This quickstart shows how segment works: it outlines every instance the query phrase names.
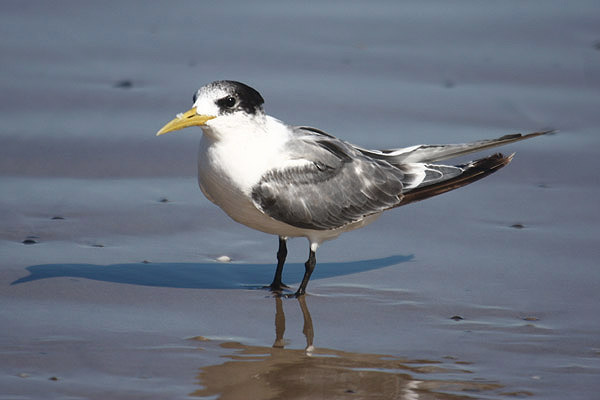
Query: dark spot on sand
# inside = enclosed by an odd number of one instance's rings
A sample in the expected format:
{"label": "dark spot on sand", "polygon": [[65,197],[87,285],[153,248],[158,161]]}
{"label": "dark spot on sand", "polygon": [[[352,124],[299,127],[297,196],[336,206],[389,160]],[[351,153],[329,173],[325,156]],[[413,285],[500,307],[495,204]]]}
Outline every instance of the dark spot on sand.
{"label": "dark spot on sand", "polygon": [[29,238],[26,239],[21,242],[26,245],[30,245],[38,243],[37,242],[36,240]]}
{"label": "dark spot on sand", "polygon": [[600,50],[600,40],[599,40],[595,42],[593,46],[596,50]]}
{"label": "dark spot on sand", "polygon": [[356,393],[355,391],[351,389],[348,389],[344,392],[347,393],[352,394]]}
{"label": "dark spot on sand", "polygon": [[523,318],[524,321],[537,321],[540,319],[534,316],[528,316]]}
{"label": "dark spot on sand", "polygon": [[55,216],[50,219],[54,220],[64,220],[65,218],[61,216]]}
{"label": "dark spot on sand", "polygon": [[130,80],[125,79],[117,82],[114,85],[115,88],[128,89],[133,87],[133,82]]}
{"label": "dark spot on sand", "polygon": [[456,82],[450,79],[446,79],[445,81],[444,79],[443,86],[446,88],[452,88],[456,86]]}
{"label": "dark spot on sand", "polygon": [[106,247],[102,244],[94,244],[90,246],[92,246],[93,247],[98,248],[102,248]]}
{"label": "dark spot on sand", "polygon": [[526,227],[523,224],[519,223],[514,223],[516,224],[513,224],[509,227],[517,229],[522,229]]}
{"label": "dark spot on sand", "polygon": [[148,260],[143,260],[142,262],[143,264],[147,264],[152,263]]}
{"label": "dark spot on sand", "polygon": [[162,198],[159,200],[159,202],[164,203],[170,202],[169,201],[169,199],[167,198]]}
{"label": "dark spot on sand", "polygon": [[522,398],[534,396],[534,393],[529,391],[517,391],[513,392],[505,392],[501,393],[501,395],[511,397],[518,398]]}
{"label": "dark spot on sand", "polygon": [[59,379],[58,377],[54,376],[53,376],[49,378],[49,380],[54,381],[58,381]]}
{"label": "dark spot on sand", "polygon": [[459,321],[464,319],[464,318],[458,315],[455,315],[450,318],[451,319],[455,321]]}

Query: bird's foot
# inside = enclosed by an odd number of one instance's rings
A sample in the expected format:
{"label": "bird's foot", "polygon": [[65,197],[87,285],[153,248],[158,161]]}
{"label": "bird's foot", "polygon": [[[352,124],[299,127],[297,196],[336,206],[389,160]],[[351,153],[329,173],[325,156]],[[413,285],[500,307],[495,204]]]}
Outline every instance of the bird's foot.
{"label": "bird's foot", "polygon": [[289,289],[289,286],[281,282],[274,282],[269,285],[263,287],[266,289],[268,289],[272,292],[276,293],[280,293],[285,289]]}
{"label": "bird's foot", "polygon": [[289,294],[285,296],[288,298],[298,298],[305,295],[307,293],[303,290],[300,290],[299,288],[299,290],[292,294]]}

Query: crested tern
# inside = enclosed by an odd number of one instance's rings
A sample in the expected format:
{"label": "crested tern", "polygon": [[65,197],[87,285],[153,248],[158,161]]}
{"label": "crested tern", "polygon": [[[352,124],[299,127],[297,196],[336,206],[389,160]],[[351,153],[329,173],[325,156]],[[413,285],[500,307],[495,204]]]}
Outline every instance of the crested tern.
{"label": "crested tern", "polygon": [[251,228],[278,236],[277,268],[270,289],[277,293],[288,287],[282,283],[282,272],[287,253],[286,241],[292,237],[306,237],[309,242],[309,256],[302,281],[295,295],[303,295],[316,264],[316,250],[322,242],[336,238],[342,233],[362,227],[372,222],[384,211],[428,198],[463,186],[485,177],[508,164],[515,154],[505,156],[499,153],[460,165],[441,165],[436,162],[545,134],[551,131],[507,135],[500,138],[461,144],[433,145],[419,145],[388,150],[371,150],[356,146],[315,128],[304,126],[292,126],[266,114],[263,107],[264,100],[258,91],[242,83],[234,81],[216,81],[199,88],[193,96],[193,106],[189,111],[179,114],[158,131],[157,135],[197,125],[204,131],[200,143],[198,165],[198,183],[205,196],[221,208],[234,220]]}

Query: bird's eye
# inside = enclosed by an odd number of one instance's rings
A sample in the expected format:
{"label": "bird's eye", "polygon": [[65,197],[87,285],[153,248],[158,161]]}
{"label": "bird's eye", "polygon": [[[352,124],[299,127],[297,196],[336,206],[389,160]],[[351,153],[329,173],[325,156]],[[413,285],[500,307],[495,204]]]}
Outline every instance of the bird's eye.
{"label": "bird's eye", "polygon": [[228,96],[228,98],[227,96],[224,103],[227,108],[231,108],[236,105],[236,100],[234,97],[230,96]]}
{"label": "bird's eye", "polygon": [[233,109],[237,102],[236,98],[232,96],[226,96],[216,101],[216,103],[219,107],[221,109]]}

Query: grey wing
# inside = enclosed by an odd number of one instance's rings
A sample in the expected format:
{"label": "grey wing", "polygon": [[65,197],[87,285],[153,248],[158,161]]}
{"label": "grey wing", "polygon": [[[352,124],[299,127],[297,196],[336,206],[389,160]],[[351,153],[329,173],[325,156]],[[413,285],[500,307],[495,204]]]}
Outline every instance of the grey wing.
{"label": "grey wing", "polygon": [[292,159],[305,160],[294,166],[269,170],[252,189],[252,197],[255,205],[265,213],[275,219],[300,228],[319,230],[335,229],[360,220],[367,216],[393,207],[401,201],[404,182],[413,178],[386,162],[366,157],[351,146],[328,135],[313,132],[294,141],[287,150],[290,154]]}
{"label": "grey wing", "polygon": [[555,131],[542,131],[524,135],[520,134],[506,135],[497,139],[483,140],[474,142],[459,144],[427,145],[418,145],[404,148],[385,150],[370,150],[356,147],[359,151],[368,156],[374,158],[384,160],[394,165],[400,165],[404,163],[429,163],[444,160],[461,156],[482,150],[499,146],[511,143],[554,132]]}
{"label": "grey wing", "polygon": [[[480,179],[498,170],[510,162],[513,156],[505,157],[498,154],[466,164],[453,166],[415,162],[409,157],[407,162],[397,162],[379,153],[361,149],[314,128],[296,127],[299,138],[291,143],[286,150],[292,159],[305,161],[295,166],[268,171],[253,188],[252,195],[255,206],[273,218],[297,227],[318,230],[335,229],[388,209],[417,201],[455,189]],[[481,149],[524,139],[542,134],[538,133],[524,136],[514,136],[464,145],[450,145],[450,152],[463,154]],[[470,150],[462,151],[457,148],[467,146]]]}

